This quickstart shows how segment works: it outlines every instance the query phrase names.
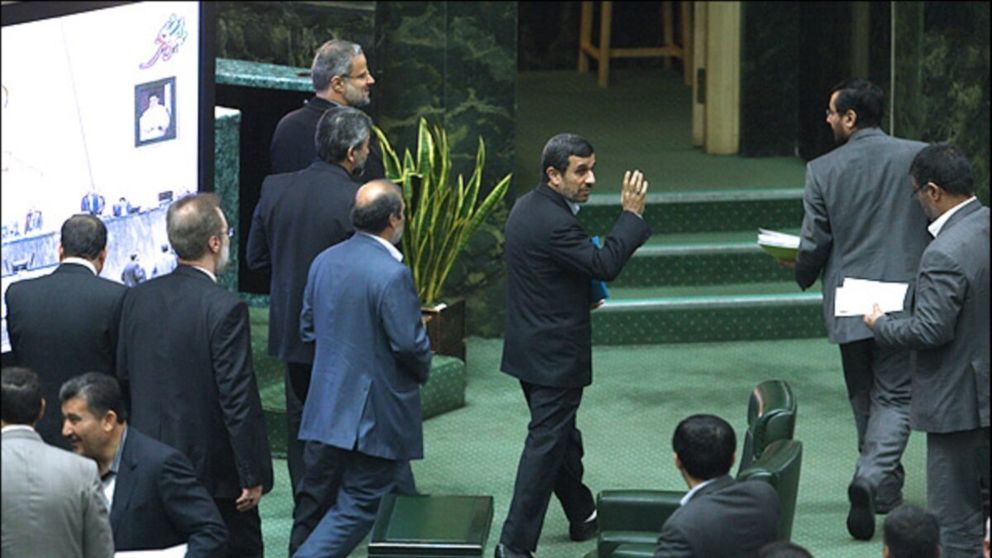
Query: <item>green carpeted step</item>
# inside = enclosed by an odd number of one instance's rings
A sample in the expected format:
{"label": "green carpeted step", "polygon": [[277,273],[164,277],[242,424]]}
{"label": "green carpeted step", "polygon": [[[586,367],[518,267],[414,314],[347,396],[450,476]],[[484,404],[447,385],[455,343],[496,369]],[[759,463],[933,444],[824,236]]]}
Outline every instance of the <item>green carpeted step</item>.
{"label": "green carpeted step", "polygon": [[[759,228],[782,229],[793,229],[800,226],[803,215],[802,197],[803,191],[801,187],[779,189],[730,190],[648,194],[648,205],[643,216],[652,227],[654,234],[736,231],[755,231]],[[614,193],[591,194],[590,200],[582,206],[579,216],[589,234],[605,234],[610,230],[620,211],[619,196]]]}
{"label": "green carpeted step", "polygon": [[642,288],[612,288],[609,299],[603,307],[592,313],[593,343],[602,345],[640,344],[779,339],[825,336],[821,310],[822,300],[818,284],[801,293],[793,282],[764,282],[726,285],[678,286]]}
{"label": "green carpeted step", "polygon": [[[733,283],[768,282],[772,281],[785,282],[792,280],[793,272],[778,264],[756,245],[757,230],[751,231],[663,234],[653,235],[647,243],[639,248],[610,287],[643,287],[681,285],[715,285]],[[798,229],[789,229],[782,231],[798,235]]]}

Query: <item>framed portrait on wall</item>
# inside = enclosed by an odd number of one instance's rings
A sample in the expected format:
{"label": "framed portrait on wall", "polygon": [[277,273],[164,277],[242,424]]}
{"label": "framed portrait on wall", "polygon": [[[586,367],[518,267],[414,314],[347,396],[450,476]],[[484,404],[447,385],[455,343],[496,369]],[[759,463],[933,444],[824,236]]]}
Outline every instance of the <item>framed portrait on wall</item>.
{"label": "framed portrait on wall", "polygon": [[175,117],[176,113],[175,76],[168,78],[136,85],[134,98],[135,106],[135,147],[175,139],[176,135]]}

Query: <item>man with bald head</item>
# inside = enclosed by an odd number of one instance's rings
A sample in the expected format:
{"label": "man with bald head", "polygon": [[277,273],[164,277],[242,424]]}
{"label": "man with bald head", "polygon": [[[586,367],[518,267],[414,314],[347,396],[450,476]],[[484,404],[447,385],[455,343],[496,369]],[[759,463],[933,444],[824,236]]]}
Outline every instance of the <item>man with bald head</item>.
{"label": "man with bald head", "polygon": [[370,531],[382,496],[390,492],[413,493],[407,462],[423,457],[420,387],[427,379],[431,364],[431,352],[411,274],[394,244],[400,241],[404,226],[404,202],[397,187],[384,179],[365,183],[357,192],[351,218],[356,235],[321,252],[310,266],[299,327],[304,341],[315,341],[315,355],[310,389],[304,407],[300,436],[308,444],[319,444],[335,454],[341,477],[335,501],[293,556],[298,557],[346,557]]}

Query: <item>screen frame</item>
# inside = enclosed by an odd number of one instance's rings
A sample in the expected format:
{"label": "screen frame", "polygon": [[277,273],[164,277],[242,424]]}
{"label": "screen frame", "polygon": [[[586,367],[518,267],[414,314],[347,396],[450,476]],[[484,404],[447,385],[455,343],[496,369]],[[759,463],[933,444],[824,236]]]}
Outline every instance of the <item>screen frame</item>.
{"label": "screen frame", "polygon": [[[199,22],[199,61],[200,77],[198,87],[199,112],[198,117],[198,151],[197,191],[202,192],[214,192],[215,166],[215,118],[214,111],[216,64],[216,27],[218,8],[216,3],[200,1],[198,4],[200,13]],[[20,2],[3,3],[0,9],[0,23],[4,26],[20,24],[134,4],[134,2],[112,1],[84,1],[78,2],[56,1],[48,2],[24,1]]]}

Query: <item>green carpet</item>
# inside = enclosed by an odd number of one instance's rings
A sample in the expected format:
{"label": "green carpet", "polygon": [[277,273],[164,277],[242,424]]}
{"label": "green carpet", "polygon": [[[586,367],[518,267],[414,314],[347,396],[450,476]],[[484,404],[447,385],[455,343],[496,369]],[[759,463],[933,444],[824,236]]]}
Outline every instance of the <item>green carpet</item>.
{"label": "green carpet", "polygon": [[[748,394],[762,379],[783,378],[793,386],[799,405],[795,438],[804,442],[804,458],[793,538],[820,558],[880,555],[880,534],[872,542],[854,542],[846,532],[846,490],[856,457],[854,428],[841,377],[839,351],[824,339],[594,348],[594,384],[586,390],[578,419],[585,446],[585,480],[594,492],[617,488],[684,488],[684,484],[672,464],[670,433],[681,418],[696,413],[714,413],[726,418],[740,435],[745,429]],[[486,494],[495,496],[495,517],[486,553],[491,553],[507,510],[528,419],[527,409],[517,382],[498,371],[502,342],[498,340],[471,339],[468,344],[468,406],[424,422],[425,459],[413,464],[420,492],[435,494]],[[276,461],[277,488],[262,500],[263,529],[268,556],[284,556],[290,527],[291,503],[284,461]],[[557,503],[551,503],[536,556],[551,558],[579,558],[594,547],[594,541],[576,543],[568,541],[566,520]],[[925,505],[925,438],[914,432],[904,458],[907,480],[904,496],[909,503]],[[366,555],[363,545],[352,556]]]}
{"label": "green carpet", "polygon": [[737,156],[708,155],[691,144],[691,89],[683,84],[680,73],[622,69],[611,73],[611,86],[602,90],[595,85],[595,73],[580,74],[573,71],[524,72],[518,75],[518,110],[514,183],[518,192],[524,192],[536,185],[540,175],[540,156],[544,143],[556,133],[569,132],[585,136],[595,146],[597,159],[595,192],[619,191],[623,173],[627,169],[640,169],[648,179],[652,193],[723,189],[802,188],[804,181],[804,162],[798,157],[745,158]]}

